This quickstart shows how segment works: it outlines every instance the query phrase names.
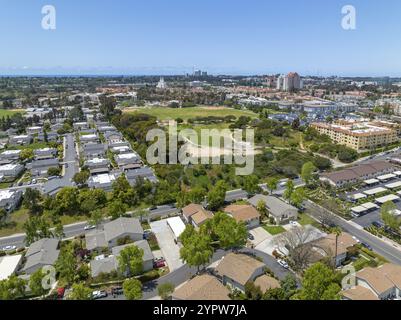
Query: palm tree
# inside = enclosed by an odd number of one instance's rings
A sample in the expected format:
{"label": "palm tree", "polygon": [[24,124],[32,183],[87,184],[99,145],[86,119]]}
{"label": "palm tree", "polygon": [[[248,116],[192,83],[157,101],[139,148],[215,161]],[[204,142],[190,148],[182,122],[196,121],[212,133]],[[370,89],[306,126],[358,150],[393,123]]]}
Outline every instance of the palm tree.
{"label": "palm tree", "polygon": [[338,238],[342,233],[342,231],[340,227],[334,227],[330,230],[332,234],[335,234],[335,249],[334,264],[334,268],[336,268],[337,262],[338,243]]}

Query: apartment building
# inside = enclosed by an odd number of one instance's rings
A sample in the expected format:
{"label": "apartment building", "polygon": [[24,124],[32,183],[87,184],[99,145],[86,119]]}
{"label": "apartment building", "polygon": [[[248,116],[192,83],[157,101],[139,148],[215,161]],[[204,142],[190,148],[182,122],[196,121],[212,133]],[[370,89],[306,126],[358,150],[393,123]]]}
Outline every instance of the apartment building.
{"label": "apartment building", "polygon": [[320,134],[329,136],[332,141],[339,144],[344,145],[358,151],[369,150],[395,143],[398,141],[397,131],[392,128],[378,125],[371,122],[350,122],[343,121],[343,122],[334,124],[322,123],[312,123],[311,127],[317,130]]}

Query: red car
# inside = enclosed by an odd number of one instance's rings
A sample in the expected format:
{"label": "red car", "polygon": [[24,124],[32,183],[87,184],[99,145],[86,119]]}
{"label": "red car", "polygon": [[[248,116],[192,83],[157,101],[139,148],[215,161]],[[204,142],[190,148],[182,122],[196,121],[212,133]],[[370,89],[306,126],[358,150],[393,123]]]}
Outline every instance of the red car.
{"label": "red car", "polygon": [[65,292],[65,288],[58,288],[57,291],[58,298],[61,299],[64,297]]}
{"label": "red car", "polygon": [[164,260],[158,260],[160,261],[155,261],[154,264],[154,268],[161,268],[166,266],[164,265],[166,265]]}

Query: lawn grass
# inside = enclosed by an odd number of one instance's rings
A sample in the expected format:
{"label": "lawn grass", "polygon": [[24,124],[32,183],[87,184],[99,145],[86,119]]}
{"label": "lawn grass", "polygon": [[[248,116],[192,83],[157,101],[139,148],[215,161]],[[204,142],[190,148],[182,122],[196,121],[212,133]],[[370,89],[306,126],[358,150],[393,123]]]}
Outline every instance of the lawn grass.
{"label": "lawn grass", "polygon": [[282,226],[274,226],[264,225],[263,228],[270,234],[274,236],[282,233],[286,231]]}
{"label": "lawn grass", "polygon": [[269,139],[269,145],[279,148],[289,148],[293,146],[291,145],[299,145],[301,140],[301,137],[302,133],[298,132],[290,131],[290,137],[286,138],[273,136],[273,134]]}
{"label": "lawn grass", "polygon": [[7,149],[12,150],[16,150],[33,149],[31,150],[41,149],[49,147],[47,142],[35,142],[33,143],[28,145],[18,146],[11,146]]}
{"label": "lawn grass", "polygon": [[28,210],[23,208],[21,208],[13,212],[8,216],[6,225],[5,226],[0,228],[0,237],[3,237],[12,235],[18,233],[22,233],[24,232],[23,227],[24,223],[28,220],[29,217]]}
{"label": "lawn grass", "polygon": [[252,118],[257,118],[257,114],[251,111],[247,110],[240,110],[224,107],[208,107],[179,108],[157,107],[146,107],[128,108],[122,111],[125,112],[136,112],[143,113],[155,116],[160,121],[180,118],[185,121],[191,118],[200,117],[214,116],[219,117],[224,117],[228,115],[232,115],[238,118],[241,116],[248,116]]}
{"label": "lawn grass", "polygon": [[298,223],[302,225],[303,226],[310,225],[314,225],[318,222],[308,215],[304,213],[299,213],[298,216]]}
{"label": "lawn grass", "polygon": [[5,110],[7,109],[0,109],[0,117],[12,116],[13,115],[17,113],[25,113],[25,110],[21,109]]}

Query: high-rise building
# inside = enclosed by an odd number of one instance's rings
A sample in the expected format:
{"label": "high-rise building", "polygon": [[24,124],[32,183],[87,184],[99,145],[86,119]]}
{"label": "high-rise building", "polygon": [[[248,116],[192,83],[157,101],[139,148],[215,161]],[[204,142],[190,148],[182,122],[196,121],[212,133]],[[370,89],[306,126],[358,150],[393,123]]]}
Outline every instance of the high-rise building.
{"label": "high-rise building", "polygon": [[161,77],[159,83],[158,81],[157,88],[160,89],[165,89],[167,88],[167,84],[165,82],[163,77]]}
{"label": "high-rise building", "polygon": [[277,90],[284,91],[291,91],[298,90],[302,88],[302,82],[300,77],[298,73],[294,72],[292,72],[286,75],[280,75],[277,81]]}

